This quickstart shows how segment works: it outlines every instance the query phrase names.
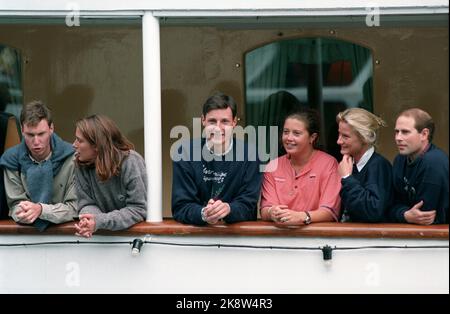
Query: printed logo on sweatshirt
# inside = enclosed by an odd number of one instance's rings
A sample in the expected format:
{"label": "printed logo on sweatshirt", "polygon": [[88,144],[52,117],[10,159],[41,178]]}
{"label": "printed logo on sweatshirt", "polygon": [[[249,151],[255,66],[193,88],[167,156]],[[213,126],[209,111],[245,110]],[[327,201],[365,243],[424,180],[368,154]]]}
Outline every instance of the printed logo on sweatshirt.
{"label": "printed logo on sweatshirt", "polygon": [[215,183],[222,184],[225,179],[227,175],[227,173],[223,172],[216,172],[212,170],[208,169],[203,165],[203,181],[205,182],[212,181]]}

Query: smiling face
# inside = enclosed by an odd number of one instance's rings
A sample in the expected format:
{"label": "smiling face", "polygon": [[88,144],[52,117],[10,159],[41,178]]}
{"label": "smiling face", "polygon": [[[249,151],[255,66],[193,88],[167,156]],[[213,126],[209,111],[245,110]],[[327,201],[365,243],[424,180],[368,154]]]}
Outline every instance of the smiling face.
{"label": "smiling face", "polygon": [[309,133],[304,122],[294,118],[287,118],[284,124],[282,138],[283,145],[287,153],[292,156],[299,156],[307,154],[313,150],[313,142],[317,139],[317,134],[315,133],[311,135]]}
{"label": "smiling face", "polygon": [[352,156],[355,160],[357,162],[365,152],[368,148],[368,144],[364,142],[354,129],[347,122],[341,121],[339,123],[338,137],[337,144],[341,146],[340,154],[344,155],[348,155]]}
{"label": "smiling face", "polygon": [[425,149],[429,142],[428,140],[429,130],[425,127],[420,133],[415,127],[415,121],[413,117],[405,116],[399,116],[396,122],[395,129],[395,140],[400,154],[409,156],[414,158],[418,155]]}
{"label": "smiling face", "polygon": [[84,163],[94,162],[97,156],[97,150],[94,145],[90,144],[84,137],[79,129],[77,127],[75,136],[76,138],[73,144],[73,148],[74,147],[76,151],[75,155],[78,161]]}
{"label": "smiling face", "polygon": [[24,124],[22,127],[22,133],[25,140],[25,143],[29,150],[33,158],[38,161],[42,161],[50,154],[51,150],[51,146],[50,142],[52,133],[53,135],[54,129],[53,124],[49,125],[47,120],[43,119],[36,125]]}
{"label": "smiling face", "polygon": [[229,143],[232,136],[233,130],[237,123],[237,119],[235,116],[233,119],[232,111],[230,107],[224,109],[216,109],[209,111],[204,117],[202,114],[202,123],[205,129],[206,138],[210,142],[215,146],[221,145],[225,146]]}

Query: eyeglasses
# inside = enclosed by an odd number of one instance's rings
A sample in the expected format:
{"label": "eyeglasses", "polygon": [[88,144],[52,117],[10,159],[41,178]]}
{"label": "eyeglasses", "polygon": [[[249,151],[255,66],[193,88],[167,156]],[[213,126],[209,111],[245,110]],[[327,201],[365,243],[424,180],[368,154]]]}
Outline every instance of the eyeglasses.
{"label": "eyeglasses", "polygon": [[403,178],[404,184],[404,189],[408,196],[408,199],[411,201],[415,201],[416,191],[415,189],[410,183],[406,177]]}

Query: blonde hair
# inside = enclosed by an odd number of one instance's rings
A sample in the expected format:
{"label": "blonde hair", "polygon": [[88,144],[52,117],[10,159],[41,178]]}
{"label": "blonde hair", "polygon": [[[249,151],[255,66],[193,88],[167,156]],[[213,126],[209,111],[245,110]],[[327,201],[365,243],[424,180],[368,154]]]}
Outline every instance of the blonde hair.
{"label": "blonde hair", "polygon": [[351,108],[339,113],[336,117],[337,123],[341,122],[345,122],[350,125],[357,134],[363,141],[371,146],[376,146],[377,138],[378,131],[380,127],[385,127],[386,123],[383,119],[364,109],[360,108]]}

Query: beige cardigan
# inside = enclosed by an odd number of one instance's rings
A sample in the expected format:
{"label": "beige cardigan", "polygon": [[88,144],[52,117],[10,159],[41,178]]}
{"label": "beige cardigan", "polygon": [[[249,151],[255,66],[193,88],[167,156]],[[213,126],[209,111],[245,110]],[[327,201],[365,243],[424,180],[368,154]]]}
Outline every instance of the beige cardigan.
{"label": "beige cardigan", "polygon": [[[67,158],[57,175],[54,178],[52,204],[45,204],[41,203],[42,207],[42,214],[38,217],[56,224],[71,221],[78,216],[76,204],[76,199],[74,175],[75,166],[73,156]],[[9,214],[17,223],[18,219],[16,215],[18,208],[18,204],[22,201],[30,201],[29,195],[24,174],[19,174],[19,172],[5,169],[4,176],[5,190],[9,209]]]}

